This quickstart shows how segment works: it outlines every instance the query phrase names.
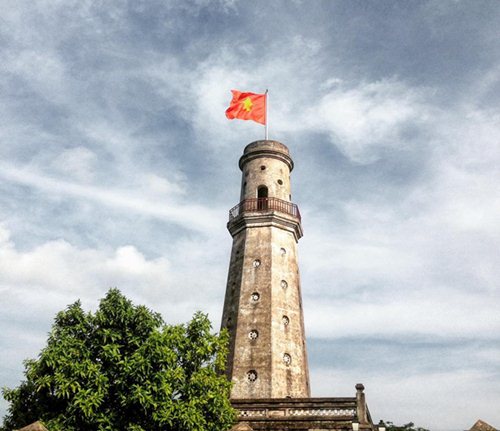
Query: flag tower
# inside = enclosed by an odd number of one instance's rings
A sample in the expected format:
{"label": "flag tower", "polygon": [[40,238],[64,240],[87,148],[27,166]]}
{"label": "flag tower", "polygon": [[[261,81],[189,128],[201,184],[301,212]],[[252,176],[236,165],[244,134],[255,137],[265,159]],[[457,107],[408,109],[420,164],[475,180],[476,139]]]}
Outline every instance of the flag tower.
{"label": "flag tower", "polygon": [[382,422],[377,426],[373,424],[366,402],[363,384],[356,384],[356,397],[330,398],[311,398],[297,251],[297,244],[303,233],[299,209],[292,201],[290,175],[294,166],[288,148],[279,142],[267,138],[267,89],[265,94],[248,93],[232,90],[233,97],[226,112],[227,119],[251,120],[266,125],[266,139],[246,145],[238,164],[242,172],[240,202],[229,211],[228,229],[233,239],[221,326],[229,331],[230,340],[226,374],[233,384],[231,395],[232,404],[238,412],[238,422],[230,431],[281,431],[285,430],[308,431],[386,431]]}
{"label": "flag tower", "polygon": [[293,168],[293,162],[286,146],[276,141],[263,140],[251,143],[245,149],[239,163],[242,174],[240,203],[230,210],[229,231],[233,238],[222,323],[230,332],[230,349],[227,372],[229,378],[233,381],[232,398],[298,398],[310,396],[308,368],[305,341],[299,272],[297,256],[297,242],[302,236],[301,218],[297,205],[291,202],[290,174]]}

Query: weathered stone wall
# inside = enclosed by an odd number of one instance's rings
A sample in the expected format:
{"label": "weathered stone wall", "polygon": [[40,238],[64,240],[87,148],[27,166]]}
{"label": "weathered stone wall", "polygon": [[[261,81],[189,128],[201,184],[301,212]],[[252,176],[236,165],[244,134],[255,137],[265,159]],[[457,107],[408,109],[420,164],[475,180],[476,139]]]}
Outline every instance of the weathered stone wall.
{"label": "weathered stone wall", "polygon": [[242,170],[242,191],[240,200],[257,197],[257,191],[259,186],[266,186],[268,189],[268,197],[275,197],[287,201],[291,201],[291,194],[290,173],[293,168],[293,163],[290,157],[287,147],[280,143],[275,141],[258,141],[248,145],[245,149],[244,154],[240,160],[240,167]]}
{"label": "weathered stone wall", "polygon": [[[296,216],[265,208],[254,211],[244,211],[228,223],[228,227],[233,237],[233,241],[222,323],[230,331],[231,341],[227,373],[234,383],[232,394],[232,399],[255,398],[265,398],[306,397],[310,396],[308,368],[305,344],[297,253],[297,242],[302,234],[300,219]],[[258,187],[265,186],[268,190],[268,197],[290,201],[290,173],[293,163],[285,146],[275,141],[258,141],[247,146],[240,162],[242,173],[242,199],[256,198]]]}
{"label": "weathered stone wall", "polygon": [[[281,399],[273,398],[268,399],[232,400],[233,407],[239,411],[239,423],[246,426],[245,430],[262,431],[317,431],[340,430],[344,431],[353,429],[352,424],[357,418],[357,412],[360,407],[356,397],[347,397],[343,398],[307,398]],[[359,431],[375,431],[371,418],[367,423],[359,422]]]}
{"label": "weathered stone wall", "polygon": [[[295,397],[309,396],[309,380],[304,328],[300,281],[297,252],[297,244],[294,237],[290,232],[280,229],[272,229],[271,277],[272,301],[270,309],[272,316],[271,323],[273,328],[272,351],[274,352],[272,360],[273,376],[273,383],[278,391],[272,393],[271,397],[279,398],[288,396]],[[289,355],[290,363],[286,364],[283,355]],[[286,383],[286,387],[281,386]]]}

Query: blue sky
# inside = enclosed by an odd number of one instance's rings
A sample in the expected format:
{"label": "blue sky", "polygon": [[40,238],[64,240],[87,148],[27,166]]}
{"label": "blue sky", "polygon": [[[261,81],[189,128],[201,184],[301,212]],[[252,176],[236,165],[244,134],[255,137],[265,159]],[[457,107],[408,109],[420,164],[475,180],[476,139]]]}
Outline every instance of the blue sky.
{"label": "blue sky", "polygon": [[364,382],[372,417],[401,423],[411,421],[434,430],[464,430],[479,418],[500,427],[500,192],[500,32],[499,1],[273,1],[120,1],[0,1],[0,338],[0,386],[15,386],[22,377],[22,359],[36,356],[44,343],[55,313],[79,298],[91,310],[109,287],[116,286],[136,302],[150,306],[171,323],[188,320],[197,309],[207,312],[218,329],[221,314],[232,238],[226,230],[227,211],[238,202],[240,174],[236,163],[245,145],[264,136],[260,124],[228,120],[223,116],[233,89],[258,92],[270,89],[270,137],[288,145],[294,158],[293,199],[302,211],[305,236],[298,244],[313,396],[353,396],[355,383]]}

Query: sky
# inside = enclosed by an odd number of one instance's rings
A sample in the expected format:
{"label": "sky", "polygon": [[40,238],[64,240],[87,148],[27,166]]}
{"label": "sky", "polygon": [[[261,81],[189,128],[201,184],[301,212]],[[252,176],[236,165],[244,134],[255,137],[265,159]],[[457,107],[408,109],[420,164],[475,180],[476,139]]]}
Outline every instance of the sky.
{"label": "sky", "polygon": [[[299,1],[117,0],[110,2],[87,0],[0,0],[0,386],[15,387],[23,377],[23,359],[36,357],[44,344],[56,313],[80,298],[85,309],[94,310],[109,287],[117,287],[130,299],[161,313],[167,323],[186,322],[198,310],[208,313],[216,331],[220,324],[231,243],[226,227],[229,209],[238,203],[240,186],[239,158],[246,144],[265,137],[262,125],[224,118],[233,90],[261,92],[269,88],[269,137],[288,145],[296,166],[292,174],[292,200],[300,207],[305,235],[298,244],[312,396],[355,396],[355,384],[362,381],[374,421],[412,422],[434,430],[465,430],[479,418],[500,428],[500,1]],[[8,406],[1,400],[0,417]]]}

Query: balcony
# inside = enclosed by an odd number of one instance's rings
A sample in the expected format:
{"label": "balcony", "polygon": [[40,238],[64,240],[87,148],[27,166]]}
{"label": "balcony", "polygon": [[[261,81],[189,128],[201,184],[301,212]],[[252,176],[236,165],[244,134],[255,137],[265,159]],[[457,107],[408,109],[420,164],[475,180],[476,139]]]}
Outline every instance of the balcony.
{"label": "balcony", "polygon": [[267,197],[265,198],[251,198],[243,200],[229,211],[229,221],[230,221],[247,212],[261,212],[276,211],[284,213],[296,218],[300,221],[301,219],[300,213],[297,205],[284,200],[272,197]]}

